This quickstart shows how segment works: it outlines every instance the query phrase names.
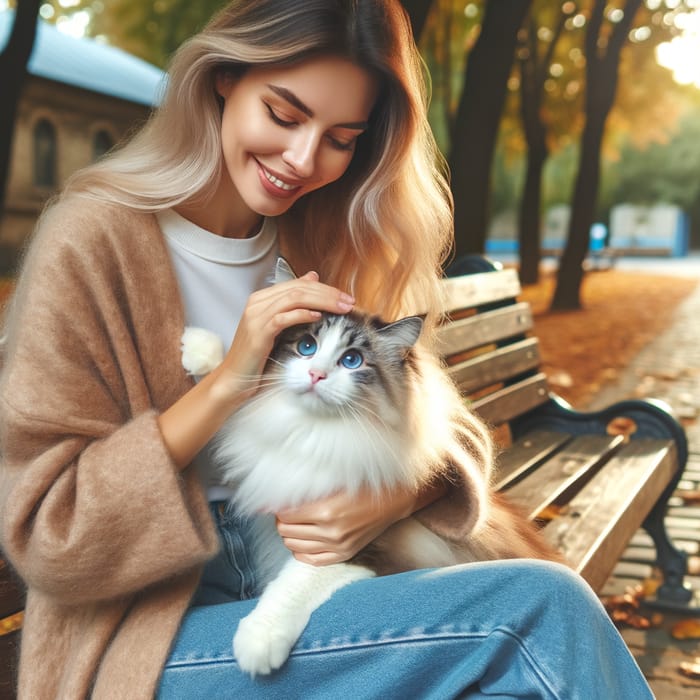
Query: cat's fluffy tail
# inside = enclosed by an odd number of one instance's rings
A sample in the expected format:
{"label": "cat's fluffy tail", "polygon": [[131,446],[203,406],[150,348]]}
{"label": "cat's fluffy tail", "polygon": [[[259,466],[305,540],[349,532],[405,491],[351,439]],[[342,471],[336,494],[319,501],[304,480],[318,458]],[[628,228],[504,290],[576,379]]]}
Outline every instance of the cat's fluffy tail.
{"label": "cat's fluffy tail", "polygon": [[541,559],[564,563],[564,558],[544,537],[537,526],[529,520],[523,511],[504,494],[496,492],[491,495],[488,517],[480,529],[472,534],[465,543],[465,549],[468,556],[473,556],[474,560],[495,559],[526,558]]}

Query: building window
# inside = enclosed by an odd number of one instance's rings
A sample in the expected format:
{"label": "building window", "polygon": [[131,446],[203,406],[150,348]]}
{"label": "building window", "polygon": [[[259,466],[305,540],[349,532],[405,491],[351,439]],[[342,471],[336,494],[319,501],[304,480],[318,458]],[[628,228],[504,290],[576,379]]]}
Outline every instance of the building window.
{"label": "building window", "polygon": [[97,160],[111,149],[114,144],[112,137],[106,130],[101,130],[96,132],[93,139],[93,161]]}
{"label": "building window", "polygon": [[50,188],[56,186],[56,132],[54,127],[47,119],[41,119],[35,125],[33,134],[34,146],[34,183],[37,187]]}

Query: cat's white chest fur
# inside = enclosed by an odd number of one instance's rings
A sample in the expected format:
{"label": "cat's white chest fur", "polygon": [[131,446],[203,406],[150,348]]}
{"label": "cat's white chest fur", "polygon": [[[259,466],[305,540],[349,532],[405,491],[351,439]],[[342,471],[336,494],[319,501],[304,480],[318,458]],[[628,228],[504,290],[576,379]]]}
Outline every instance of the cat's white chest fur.
{"label": "cat's white chest fur", "polygon": [[404,430],[379,430],[371,421],[356,417],[333,416],[325,417],[311,414],[301,409],[295,397],[281,395],[259,396],[235,414],[217,439],[216,458],[225,482],[235,484],[235,502],[245,513],[253,513],[263,509],[274,511],[323,497],[341,489],[355,493],[365,484],[377,488],[393,485],[402,480],[410,452]]}

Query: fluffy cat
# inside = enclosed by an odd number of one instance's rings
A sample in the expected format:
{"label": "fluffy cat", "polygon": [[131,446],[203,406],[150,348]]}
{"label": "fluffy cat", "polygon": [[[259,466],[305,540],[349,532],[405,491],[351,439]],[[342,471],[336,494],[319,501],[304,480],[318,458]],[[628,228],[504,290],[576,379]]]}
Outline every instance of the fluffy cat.
{"label": "fluffy cat", "polygon": [[[491,442],[485,426],[466,409],[460,395],[438,364],[414,346],[422,330],[422,319],[413,316],[388,324],[354,311],[347,315],[326,314],[314,324],[289,328],[279,336],[264,372],[259,392],[231,417],[216,437],[215,459],[225,482],[234,488],[237,511],[255,519],[256,543],[252,555],[261,586],[260,599],[254,610],[239,623],[233,642],[235,656],[241,669],[253,675],[266,674],[282,666],[313,612],[339,588],[360,579],[408,570],[492,559],[520,557],[559,559],[530,523],[500,495],[489,492],[488,481],[491,464]],[[472,520],[471,534],[463,541],[449,541],[411,517],[396,523],[349,562],[319,567],[298,562],[284,546],[275,527],[274,512],[342,490],[354,492],[365,486],[376,492],[399,485],[417,488],[438,478],[455,479],[455,464],[469,477],[477,512],[466,515]]]}

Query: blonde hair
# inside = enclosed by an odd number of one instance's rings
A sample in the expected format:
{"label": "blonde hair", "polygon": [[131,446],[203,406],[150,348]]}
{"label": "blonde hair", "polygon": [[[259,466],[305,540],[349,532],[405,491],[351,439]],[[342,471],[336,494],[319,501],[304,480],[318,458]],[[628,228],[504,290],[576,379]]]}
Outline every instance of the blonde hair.
{"label": "blonde hair", "polygon": [[409,313],[439,309],[439,276],[452,242],[452,205],[443,162],[426,118],[427,96],[422,63],[414,42],[406,13],[396,0],[234,0],[198,34],[181,46],[172,59],[163,102],[146,124],[126,145],[98,163],[73,175],[64,192],[119,203],[149,212],[184,203],[205,203],[222,177],[221,107],[214,80],[221,71],[241,72],[252,66],[289,65],[317,55],[339,55],[363,67],[379,79],[379,96],[370,117],[370,128],[360,138],[350,166],[339,180],[299,200],[279,221],[286,253],[306,269],[317,268],[326,282],[353,293],[361,307],[390,319]]}

